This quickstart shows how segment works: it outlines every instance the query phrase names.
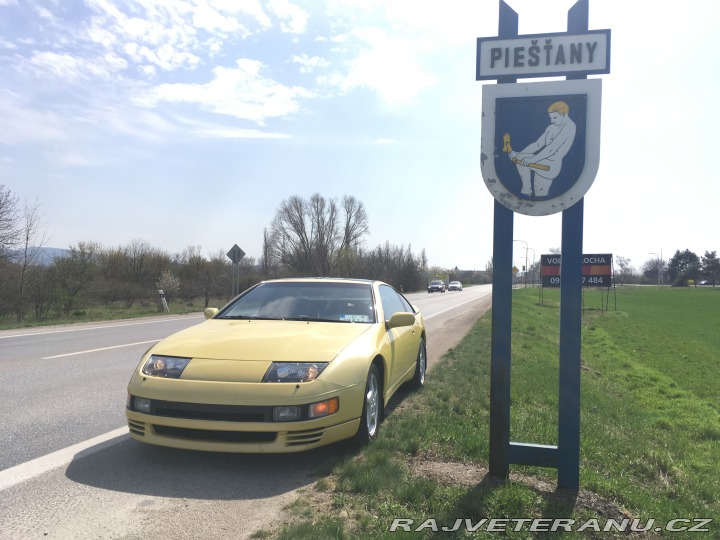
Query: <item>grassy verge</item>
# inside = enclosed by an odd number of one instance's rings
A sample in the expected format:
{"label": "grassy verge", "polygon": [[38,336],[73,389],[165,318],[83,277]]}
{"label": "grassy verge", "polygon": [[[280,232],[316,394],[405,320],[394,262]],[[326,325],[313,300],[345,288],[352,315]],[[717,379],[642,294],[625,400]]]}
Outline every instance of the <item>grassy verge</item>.
{"label": "grassy verge", "polygon": [[[60,325],[137,318],[163,315],[156,305],[142,305],[138,303],[129,308],[118,305],[108,305],[84,307],[74,310],[67,315],[55,314],[39,318],[28,316],[22,321],[17,321],[15,317],[9,316],[0,319],[0,330],[55,325]],[[204,299],[200,298],[193,300],[179,300],[169,304],[170,313],[175,315],[199,312],[204,311]],[[229,299],[213,299],[209,302],[211,307],[223,307]]]}
{"label": "grassy verge", "polygon": [[[512,521],[498,527],[506,538],[621,538],[720,538],[720,384],[720,366],[717,355],[720,350],[720,291],[709,289],[619,288],[610,298],[611,311],[600,311],[600,292],[587,291],[584,302],[582,368],[581,492],[574,494],[555,490],[556,471],[511,465],[511,480],[501,483],[487,476],[489,408],[490,315],[480,320],[467,337],[434,368],[424,390],[405,396],[383,426],[380,437],[363,451],[346,454],[320,476],[313,489],[287,510],[292,519],[280,529],[256,533],[255,538],[303,539],[384,538],[484,538],[498,535],[488,531],[487,523],[472,533],[466,526],[451,532],[455,519],[468,519],[470,527],[485,519],[565,518],[586,526],[583,531],[533,531]],[[557,444],[557,351],[559,316],[557,294],[546,291],[540,306],[537,289],[521,289],[514,292],[511,440],[543,444]],[[636,530],[652,525],[646,532],[603,531],[609,517],[619,522],[636,519]],[[701,533],[662,531],[668,523],[675,528],[692,527],[696,523],[672,520],[714,519]],[[389,532],[394,518],[414,519],[410,532]]]}

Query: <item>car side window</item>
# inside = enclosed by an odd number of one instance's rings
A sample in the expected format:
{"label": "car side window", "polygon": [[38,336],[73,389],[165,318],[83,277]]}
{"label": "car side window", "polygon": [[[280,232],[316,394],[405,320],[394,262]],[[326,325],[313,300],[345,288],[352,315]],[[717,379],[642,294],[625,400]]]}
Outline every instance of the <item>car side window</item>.
{"label": "car side window", "polygon": [[391,286],[382,285],[379,287],[380,297],[382,303],[385,320],[389,320],[392,315],[397,312],[413,312],[412,308],[409,305]]}

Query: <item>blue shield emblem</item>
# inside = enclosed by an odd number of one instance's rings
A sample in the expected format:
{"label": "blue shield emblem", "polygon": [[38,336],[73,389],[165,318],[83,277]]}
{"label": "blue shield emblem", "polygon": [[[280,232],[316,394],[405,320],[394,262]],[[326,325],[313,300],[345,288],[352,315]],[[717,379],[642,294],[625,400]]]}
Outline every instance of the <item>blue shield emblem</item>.
{"label": "blue shield emblem", "polygon": [[489,85],[483,86],[483,111],[481,168],[486,185],[496,199],[511,210],[528,215],[547,215],[564,210],[582,198],[594,180],[599,162],[601,80],[577,80],[546,83]]}

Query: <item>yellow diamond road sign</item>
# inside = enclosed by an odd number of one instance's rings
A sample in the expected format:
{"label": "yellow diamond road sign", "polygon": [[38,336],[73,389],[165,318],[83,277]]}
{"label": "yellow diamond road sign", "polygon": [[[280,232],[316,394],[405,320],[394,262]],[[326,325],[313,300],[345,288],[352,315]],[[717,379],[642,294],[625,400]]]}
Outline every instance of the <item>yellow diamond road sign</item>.
{"label": "yellow diamond road sign", "polygon": [[244,257],[245,253],[236,243],[227,254],[227,255],[231,260],[234,264],[238,264],[240,260]]}
{"label": "yellow diamond road sign", "polygon": [[519,269],[515,266],[513,266],[512,271],[513,275],[516,275],[519,271]]}

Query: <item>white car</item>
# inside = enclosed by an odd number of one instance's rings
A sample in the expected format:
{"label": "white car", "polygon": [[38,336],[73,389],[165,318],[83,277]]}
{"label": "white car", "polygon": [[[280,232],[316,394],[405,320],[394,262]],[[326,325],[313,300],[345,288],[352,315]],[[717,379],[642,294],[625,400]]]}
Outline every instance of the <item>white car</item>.
{"label": "white car", "polygon": [[452,291],[454,290],[458,291],[462,291],[462,286],[461,282],[457,281],[451,281],[448,287],[448,291]]}

